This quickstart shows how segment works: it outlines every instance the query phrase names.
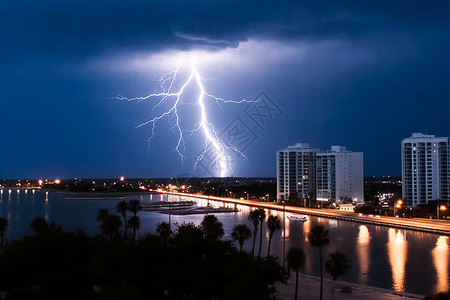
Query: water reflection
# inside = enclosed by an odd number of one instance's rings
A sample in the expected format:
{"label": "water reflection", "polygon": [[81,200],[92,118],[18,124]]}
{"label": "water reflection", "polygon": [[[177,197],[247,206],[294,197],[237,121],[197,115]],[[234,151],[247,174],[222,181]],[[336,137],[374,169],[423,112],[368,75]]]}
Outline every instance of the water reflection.
{"label": "water reflection", "polygon": [[396,291],[401,292],[405,292],[405,268],[407,256],[407,244],[405,235],[403,230],[399,230],[390,228],[388,230],[388,251],[389,259],[392,271],[392,279],[393,283],[392,288]]}
{"label": "water reflection", "polygon": [[435,266],[437,278],[436,292],[443,292],[449,289],[449,236],[440,236],[437,240],[435,248],[432,251],[433,261]]}
{"label": "water reflection", "polygon": [[305,242],[308,242],[308,235],[310,231],[311,225],[311,221],[309,216],[308,218],[308,222],[307,220],[304,224],[303,222],[303,233],[305,240]]}
{"label": "water reflection", "polygon": [[357,253],[360,264],[359,277],[362,284],[368,284],[368,278],[370,267],[370,234],[368,228],[364,225],[359,225],[359,233],[357,239]]}

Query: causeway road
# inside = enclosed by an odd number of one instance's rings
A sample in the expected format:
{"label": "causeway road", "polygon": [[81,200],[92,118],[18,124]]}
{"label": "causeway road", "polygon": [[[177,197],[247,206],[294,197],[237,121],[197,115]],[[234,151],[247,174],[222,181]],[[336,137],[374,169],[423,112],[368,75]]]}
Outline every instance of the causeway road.
{"label": "causeway road", "polygon": [[336,209],[308,208],[284,205],[280,203],[272,202],[265,202],[250,200],[211,196],[195,194],[173,192],[171,193],[166,192],[164,193],[187,197],[191,197],[210,200],[249,206],[281,211],[285,210],[288,213],[295,213],[321,217],[350,221],[368,224],[413,230],[450,236],[450,219],[445,219],[439,220],[435,219],[415,218],[400,218],[385,216],[374,215],[372,216],[362,215],[349,211],[340,211]]}

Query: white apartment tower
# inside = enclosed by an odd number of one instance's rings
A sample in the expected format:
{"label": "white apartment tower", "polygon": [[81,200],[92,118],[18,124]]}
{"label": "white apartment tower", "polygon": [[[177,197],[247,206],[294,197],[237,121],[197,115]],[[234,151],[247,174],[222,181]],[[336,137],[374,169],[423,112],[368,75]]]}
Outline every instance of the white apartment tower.
{"label": "white apartment tower", "polygon": [[348,203],[359,204],[364,203],[364,194],[363,159],[363,152],[354,152],[348,151],[344,146],[332,146],[330,151],[322,152],[317,154],[316,163],[316,175],[317,197],[318,201],[336,202],[338,204]]}
{"label": "white apartment tower", "polygon": [[450,142],[448,137],[437,137],[420,133],[413,133],[411,137],[402,140],[402,196],[408,206],[416,206],[420,204],[426,204],[430,201],[440,200],[445,201],[449,201],[450,185],[450,168],[449,164],[450,160]]}
{"label": "white apartment tower", "polygon": [[307,143],[298,143],[293,146],[289,146],[288,148],[277,152],[277,200],[287,200],[291,196],[295,196],[297,198],[314,199],[316,194],[315,174],[316,154],[319,149],[311,148]]}

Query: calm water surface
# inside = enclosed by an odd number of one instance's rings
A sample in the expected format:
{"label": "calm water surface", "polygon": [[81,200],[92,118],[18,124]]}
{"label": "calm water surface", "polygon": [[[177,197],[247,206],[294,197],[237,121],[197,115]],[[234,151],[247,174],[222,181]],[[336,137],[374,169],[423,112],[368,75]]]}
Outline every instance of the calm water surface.
{"label": "calm water surface", "polygon": [[[302,272],[313,275],[319,275],[317,249],[311,247],[307,239],[310,228],[317,224],[322,224],[329,228],[331,241],[325,249],[324,254],[338,250],[346,253],[350,261],[351,269],[342,279],[352,282],[391,289],[401,292],[408,292],[420,294],[428,294],[448,290],[450,285],[450,268],[449,263],[450,249],[448,237],[439,235],[356,223],[315,217],[310,217],[306,223],[291,222],[285,218],[285,249],[295,246],[303,247],[308,259]],[[2,189],[0,193],[0,216],[9,218],[11,225],[4,236],[8,239],[17,239],[32,233],[29,223],[36,217],[42,217],[61,225],[67,230],[81,229],[92,235],[100,233],[96,219],[99,208],[107,208],[114,213],[117,202],[123,199],[138,199],[143,203],[147,202],[167,200],[167,196],[157,195],[137,195],[115,198],[89,199],[38,190],[34,191],[28,190]],[[192,222],[196,225],[200,223],[204,215],[171,216],[154,212],[140,212],[141,232],[154,232],[157,224],[163,221],[174,223]],[[238,205],[240,212],[215,214],[224,225],[225,237],[229,239],[233,226],[238,223],[245,223],[252,229],[252,223],[247,220],[250,208]],[[283,230],[275,233],[272,243],[271,253],[279,256],[281,262],[283,255]],[[266,241],[269,237],[267,232],[263,241],[262,256],[267,254]],[[251,250],[252,239],[245,243],[246,250]],[[283,212],[268,211],[268,213],[278,215],[282,220]],[[207,200],[198,200],[198,205],[207,206]],[[228,205],[218,202],[210,202],[214,206]],[[178,201],[178,196],[170,196],[169,200]]]}

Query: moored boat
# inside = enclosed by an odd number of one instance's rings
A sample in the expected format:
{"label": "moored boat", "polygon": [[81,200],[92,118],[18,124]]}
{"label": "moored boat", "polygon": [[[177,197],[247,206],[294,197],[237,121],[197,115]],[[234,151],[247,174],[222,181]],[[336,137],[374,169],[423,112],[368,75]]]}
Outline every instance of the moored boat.
{"label": "moored boat", "polygon": [[303,215],[290,215],[287,217],[290,221],[301,222],[302,222],[302,223],[307,221],[307,217]]}

